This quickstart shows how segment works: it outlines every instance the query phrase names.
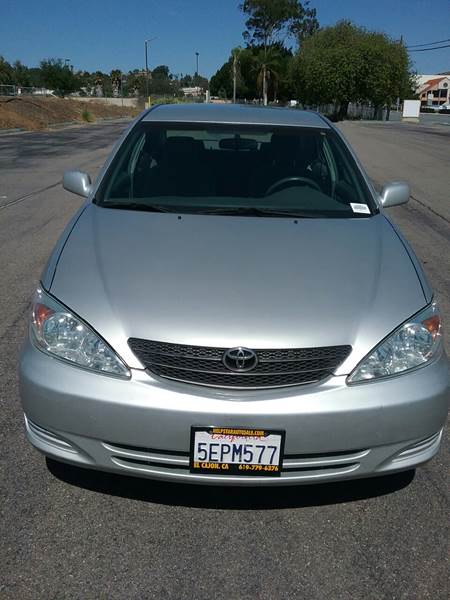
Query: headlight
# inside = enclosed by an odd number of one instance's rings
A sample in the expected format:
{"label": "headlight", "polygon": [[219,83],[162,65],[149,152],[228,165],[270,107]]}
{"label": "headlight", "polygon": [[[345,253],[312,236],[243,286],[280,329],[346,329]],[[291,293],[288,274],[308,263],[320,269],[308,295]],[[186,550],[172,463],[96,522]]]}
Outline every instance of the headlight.
{"label": "headlight", "polygon": [[441,322],[439,312],[436,304],[432,304],[403,324],[371,351],[358,365],[347,379],[347,383],[356,383],[399,374],[416,368],[430,361],[437,354],[441,344]]}
{"label": "headlight", "polygon": [[130,373],[125,365],[108,344],[93,331],[89,326],[42,290],[38,289],[33,300],[31,323],[31,336],[34,343],[41,349],[51,355],[83,368],[94,371],[126,378],[130,378]]}

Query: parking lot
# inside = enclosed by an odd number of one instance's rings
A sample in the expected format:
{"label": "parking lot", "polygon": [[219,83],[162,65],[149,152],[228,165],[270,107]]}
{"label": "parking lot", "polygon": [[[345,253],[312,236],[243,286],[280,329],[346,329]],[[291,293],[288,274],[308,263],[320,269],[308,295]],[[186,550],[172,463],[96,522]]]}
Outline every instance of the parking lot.
{"label": "parking lot", "polygon": [[[56,239],[82,200],[61,190],[61,176],[65,169],[74,168],[96,173],[124,125],[120,122],[47,132],[0,136],[0,240],[2,284],[0,288],[0,598],[174,598],[179,599],[242,598],[373,599],[436,600],[448,598],[448,431],[440,455],[416,473],[356,482],[280,489],[208,488],[159,483],[86,471],[47,462],[25,442],[16,371],[17,358],[24,331],[29,300]],[[450,329],[450,127],[432,124],[371,123],[348,122],[341,127],[377,186],[388,180],[407,179],[412,187],[411,203],[390,211],[421,260],[442,307],[447,333]]]}

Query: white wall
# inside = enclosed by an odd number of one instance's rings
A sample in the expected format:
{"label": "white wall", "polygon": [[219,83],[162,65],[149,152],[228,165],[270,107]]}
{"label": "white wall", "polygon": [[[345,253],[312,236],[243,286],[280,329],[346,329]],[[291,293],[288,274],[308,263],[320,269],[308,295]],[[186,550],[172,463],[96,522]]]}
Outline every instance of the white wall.
{"label": "white wall", "polygon": [[119,98],[107,97],[101,98],[78,96],[70,96],[70,99],[83,102],[90,102],[108,104],[117,106],[132,107],[138,107],[138,98]]}

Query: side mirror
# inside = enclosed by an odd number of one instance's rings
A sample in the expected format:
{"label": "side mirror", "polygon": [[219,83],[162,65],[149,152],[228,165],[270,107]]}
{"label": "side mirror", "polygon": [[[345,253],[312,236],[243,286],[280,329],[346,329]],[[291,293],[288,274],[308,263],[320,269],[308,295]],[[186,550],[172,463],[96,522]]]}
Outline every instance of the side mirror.
{"label": "side mirror", "polygon": [[397,181],[395,182],[391,182],[385,185],[381,191],[380,195],[381,203],[384,208],[391,207],[404,204],[408,202],[410,195],[410,186],[405,182]]}
{"label": "side mirror", "polygon": [[91,179],[89,175],[85,173],[77,171],[65,171],[63,178],[63,188],[73,193],[83,197],[88,197],[91,190]]}

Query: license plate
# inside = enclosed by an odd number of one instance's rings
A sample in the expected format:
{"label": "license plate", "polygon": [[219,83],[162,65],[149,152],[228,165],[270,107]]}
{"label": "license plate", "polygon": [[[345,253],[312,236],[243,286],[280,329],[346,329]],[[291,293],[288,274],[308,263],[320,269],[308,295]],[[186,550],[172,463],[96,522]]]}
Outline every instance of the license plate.
{"label": "license plate", "polygon": [[190,472],[197,473],[218,475],[271,476],[279,476],[282,468],[285,432],[281,430],[269,430],[226,427],[191,427]]}

